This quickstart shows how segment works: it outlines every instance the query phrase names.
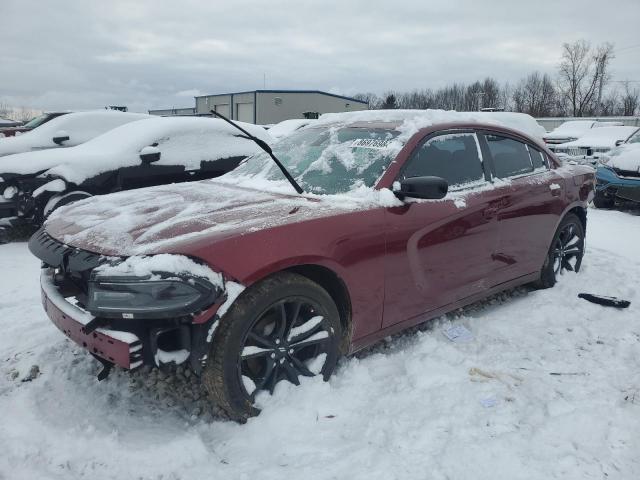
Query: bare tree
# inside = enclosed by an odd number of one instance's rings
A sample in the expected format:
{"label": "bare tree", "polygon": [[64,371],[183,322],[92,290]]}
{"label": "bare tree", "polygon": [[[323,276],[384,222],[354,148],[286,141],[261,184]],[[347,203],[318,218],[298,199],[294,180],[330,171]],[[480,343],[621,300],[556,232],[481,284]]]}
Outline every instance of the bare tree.
{"label": "bare tree", "polygon": [[633,116],[637,111],[640,104],[640,91],[636,88],[631,88],[629,81],[623,83],[624,87],[624,91],[621,100],[621,111],[622,115],[627,116]]}
{"label": "bare tree", "polygon": [[381,99],[374,93],[368,92],[366,93],[359,93],[353,96],[355,99],[367,102],[369,109],[378,109],[381,102]]}
{"label": "bare tree", "polygon": [[15,112],[14,116],[16,120],[23,122],[26,122],[32,119],[36,116],[36,112],[33,110],[23,106]]}
{"label": "bare tree", "polygon": [[3,102],[0,102],[0,117],[4,118],[8,118],[12,113],[12,110],[7,103]]}
{"label": "bare tree", "polygon": [[563,46],[562,60],[559,67],[559,83],[561,91],[567,100],[573,116],[582,116],[586,113],[591,113],[599,108],[599,102],[609,80],[609,74],[608,70],[610,62],[614,57],[612,44],[606,43],[592,50],[590,43],[584,40],[580,40],[570,44],[566,42]]}
{"label": "bare tree", "polygon": [[551,79],[548,74],[542,75],[537,71],[530,74],[525,78],[520,81],[514,90],[512,95],[515,111],[527,113],[533,116],[549,116],[553,114],[556,101],[556,92]]}

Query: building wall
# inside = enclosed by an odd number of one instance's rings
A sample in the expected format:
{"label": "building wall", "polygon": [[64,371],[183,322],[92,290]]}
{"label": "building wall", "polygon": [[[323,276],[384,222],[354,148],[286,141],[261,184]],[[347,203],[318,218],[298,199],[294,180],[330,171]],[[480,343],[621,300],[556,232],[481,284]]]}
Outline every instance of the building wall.
{"label": "building wall", "polygon": [[196,114],[209,114],[213,109],[234,120],[260,124],[273,124],[287,119],[304,118],[304,112],[308,111],[321,113],[367,110],[367,104],[326,94],[311,92],[274,92],[254,91],[242,93],[196,97]]}
{"label": "building wall", "polygon": [[366,110],[368,105],[364,103],[355,102],[351,100],[319,93],[275,92],[263,92],[257,91],[256,119],[258,124],[273,124],[289,119],[304,118],[304,112],[308,111],[322,113],[344,112]]}
{"label": "building wall", "polygon": [[164,109],[150,110],[147,112],[151,115],[164,116],[186,116],[195,114],[195,108],[176,108],[174,109]]}

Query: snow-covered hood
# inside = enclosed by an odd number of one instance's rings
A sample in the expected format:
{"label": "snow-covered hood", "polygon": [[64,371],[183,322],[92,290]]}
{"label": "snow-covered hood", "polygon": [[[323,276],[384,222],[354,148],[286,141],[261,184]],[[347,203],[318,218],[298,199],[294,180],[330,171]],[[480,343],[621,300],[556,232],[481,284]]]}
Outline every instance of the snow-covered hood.
{"label": "snow-covered hood", "polygon": [[174,253],[177,246],[191,241],[206,239],[208,245],[233,236],[248,234],[290,223],[313,219],[363,207],[329,196],[325,199],[309,196],[291,195],[245,188],[218,180],[207,180],[198,182],[185,183],[154,187],[90,198],[56,210],[44,225],[48,234],[66,244],[104,255],[123,256],[160,253]]}
{"label": "snow-covered hood", "polygon": [[552,131],[544,135],[544,140],[560,140],[573,138],[578,139],[591,129],[595,123],[595,121],[572,121],[564,123]]}
{"label": "snow-covered hood", "polygon": [[607,165],[616,169],[635,172],[640,171],[640,143],[628,143],[620,146],[610,153]]}
{"label": "snow-covered hood", "polygon": [[613,126],[607,127],[593,128],[576,140],[558,145],[557,148],[569,147],[567,148],[576,147],[605,148],[613,148],[618,140],[626,141],[629,137],[637,131],[639,127],[623,126]]}

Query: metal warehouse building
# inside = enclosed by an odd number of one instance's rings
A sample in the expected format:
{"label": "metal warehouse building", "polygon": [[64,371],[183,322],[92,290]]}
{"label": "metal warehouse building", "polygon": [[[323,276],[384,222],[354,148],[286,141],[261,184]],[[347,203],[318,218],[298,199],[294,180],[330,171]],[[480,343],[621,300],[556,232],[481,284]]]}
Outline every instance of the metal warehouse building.
{"label": "metal warehouse building", "polygon": [[368,106],[366,102],[352,98],[314,90],[257,90],[242,92],[201,96],[195,97],[197,115],[206,114],[213,110],[234,120],[263,125],[278,123],[284,120],[299,118],[315,118],[324,113],[366,110]]}
{"label": "metal warehouse building", "polygon": [[191,107],[185,108],[176,108],[166,109],[148,110],[149,115],[166,116],[190,116],[195,115],[195,108]]}

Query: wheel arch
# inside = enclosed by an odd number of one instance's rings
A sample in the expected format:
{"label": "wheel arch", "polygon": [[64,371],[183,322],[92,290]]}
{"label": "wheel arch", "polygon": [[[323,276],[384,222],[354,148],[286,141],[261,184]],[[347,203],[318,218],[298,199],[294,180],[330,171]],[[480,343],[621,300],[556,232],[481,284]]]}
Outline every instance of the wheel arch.
{"label": "wheel arch", "polygon": [[351,301],[348,288],[342,278],[335,272],[329,268],[318,264],[302,264],[289,267],[276,273],[285,272],[295,273],[304,277],[316,283],[326,290],[335,302],[340,314],[340,319],[344,332],[343,338],[341,344],[341,351],[346,354],[349,350],[352,328],[352,310]]}

